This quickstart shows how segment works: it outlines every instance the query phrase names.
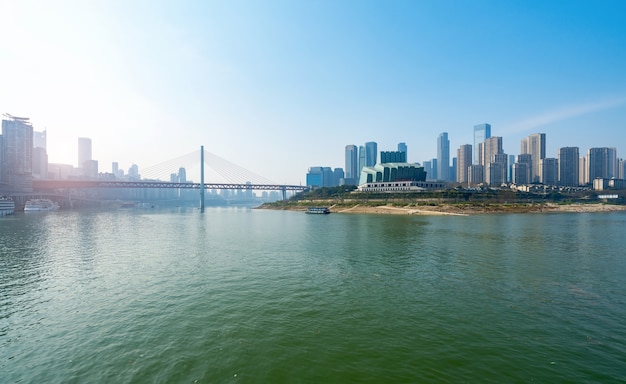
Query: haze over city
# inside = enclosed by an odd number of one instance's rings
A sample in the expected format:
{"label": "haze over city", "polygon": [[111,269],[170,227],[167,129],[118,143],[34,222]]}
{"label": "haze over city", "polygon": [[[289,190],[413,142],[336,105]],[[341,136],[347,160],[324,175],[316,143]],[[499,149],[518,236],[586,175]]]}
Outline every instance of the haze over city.
{"label": "haze over city", "polygon": [[76,138],[89,136],[93,141],[93,158],[99,161],[101,172],[108,172],[114,160],[122,169],[138,163],[140,169],[187,154],[204,145],[207,150],[278,183],[304,184],[308,166],[344,167],[344,145],[376,141],[380,150],[395,150],[398,142],[408,143],[408,161],[419,162],[436,157],[436,140],[440,132],[449,132],[451,150],[472,142],[473,125],[490,122],[493,136],[502,136],[505,154],[519,154],[520,139],[536,132],[547,133],[547,156],[555,157],[559,147],[578,146],[583,154],[589,147],[616,147],[621,158],[626,147],[626,5],[623,1],[513,2],[472,1],[377,2],[371,1],[262,2],[72,1],[50,2],[6,1],[0,4],[3,19],[0,29],[0,112],[30,118],[36,131],[47,130],[49,162],[77,164]]}

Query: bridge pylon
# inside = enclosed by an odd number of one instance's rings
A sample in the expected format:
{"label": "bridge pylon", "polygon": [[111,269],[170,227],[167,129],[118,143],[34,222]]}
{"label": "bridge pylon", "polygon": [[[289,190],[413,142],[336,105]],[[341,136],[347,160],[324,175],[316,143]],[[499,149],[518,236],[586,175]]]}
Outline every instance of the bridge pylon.
{"label": "bridge pylon", "polygon": [[200,185],[200,210],[202,214],[204,212],[205,204],[205,196],[204,175],[204,147],[202,144],[200,152],[201,158],[200,176],[201,180]]}

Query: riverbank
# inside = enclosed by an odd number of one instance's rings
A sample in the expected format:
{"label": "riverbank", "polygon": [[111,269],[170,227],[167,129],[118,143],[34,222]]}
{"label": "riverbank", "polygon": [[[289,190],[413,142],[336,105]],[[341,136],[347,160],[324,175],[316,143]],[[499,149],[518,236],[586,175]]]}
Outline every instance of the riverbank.
{"label": "riverbank", "polygon": [[[626,205],[619,205],[599,203],[589,203],[581,204],[577,203],[567,204],[544,203],[540,204],[497,204],[493,203],[479,204],[454,204],[444,203],[432,205],[412,205],[400,206],[396,204],[382,204],[378,205],[368,204],[325,204],[321,201],[319,206],[328,206],[332,213],[359,214],[381,214],[404,215],[441,215],[464,216],[479,214],[510,213],[582,213],[605,212],[626,211]],[[280,205],[276,204],[267,204],[258,208],[262,209],[272,209],[283,210],[306,211],[308,205],[291,204]]]}

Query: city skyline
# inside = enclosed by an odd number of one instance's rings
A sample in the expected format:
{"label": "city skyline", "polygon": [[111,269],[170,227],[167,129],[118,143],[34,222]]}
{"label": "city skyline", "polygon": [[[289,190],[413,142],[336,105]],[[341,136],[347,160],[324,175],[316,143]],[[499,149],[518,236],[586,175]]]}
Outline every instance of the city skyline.
{"label": "city skyline", "polygon": [[206,149],[279,183],[304,184],[306,170],[317,162],[343,168],[345,145],[377,141],[379,150],[394,150],[400,141],[409,146],[408,161],[419,162],[436,158],[436,139],[441,132],[448,132],[452,155],[462,144],[473,144],[472,127],[489,121],[493,135],[503,137],[504,154],[517,154],[521,139],[539,131],[547,135],[546,155],[556,158],[559,148],[577,146],[583,155],[592,147],[617,147],[619,156],[624,158],[626,118],[626,21],[626,4],[620,1],[551,3],[435,2],[342,2],[288,3],[276,1],[257,3],[190,2],[183,4],[156,1],[148,3],[64,1],[52,4],[24,1],[0,3],[0,12],[12,15],[1,22],[0,61],[0,112],[30,118],[36,131],[47,131],[49,162],[77,165],[75,146],[77,137],[92,138],[92,155],[103,172],[109,172],[114,161],[124,170],[137,163],[142,169],[190,152],[205,144]]}

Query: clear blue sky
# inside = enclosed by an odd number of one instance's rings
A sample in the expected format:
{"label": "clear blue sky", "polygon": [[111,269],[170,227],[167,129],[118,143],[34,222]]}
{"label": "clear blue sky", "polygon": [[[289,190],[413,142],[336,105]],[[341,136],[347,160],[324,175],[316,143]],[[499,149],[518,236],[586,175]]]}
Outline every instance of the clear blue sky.
{"label": "clear blue sky", "polygon": [[0,0],[0,112],[31,117],[36,130],[47,129],[50,162],[77,163],[77,137],[92,137],[94,158],[100,162],[100,171],[109,171],[112,160],[125,169],[135,162],[141,169],[192,152],[202,144],[211,152],[279,183],[304,183],[308,166],[344,167],[344,145],[378,141],[380,150],[395,150],[398,142],[407,142],[410,162],[435,158],[437,134],[448,131],[453,155],[460,144],[472,143],[473,125],[485,122],[492,124],[492,136],[502,136],[506,153],[518,154],[520,138],[539,131],[547,134],[548,156],[555,157],[559,146],[579,146],[582,152],[593,146],[617,146],[619,157],[626,157],[626,1],[444,1],[154,1],[54,1]]}

